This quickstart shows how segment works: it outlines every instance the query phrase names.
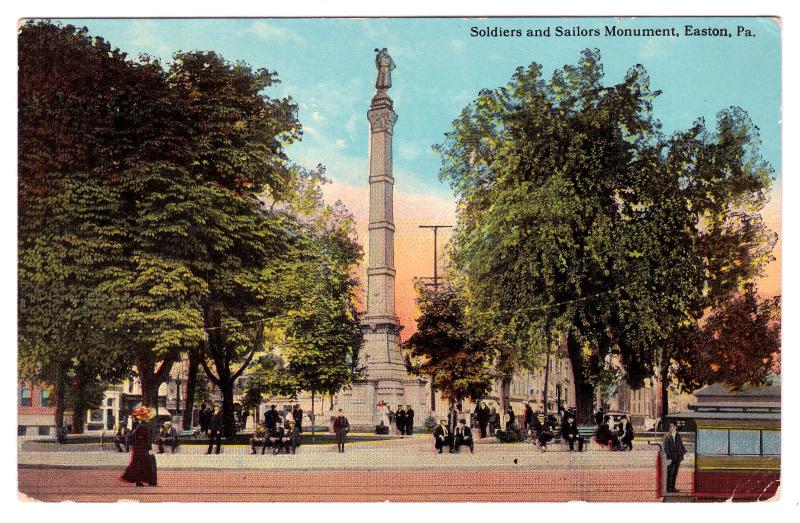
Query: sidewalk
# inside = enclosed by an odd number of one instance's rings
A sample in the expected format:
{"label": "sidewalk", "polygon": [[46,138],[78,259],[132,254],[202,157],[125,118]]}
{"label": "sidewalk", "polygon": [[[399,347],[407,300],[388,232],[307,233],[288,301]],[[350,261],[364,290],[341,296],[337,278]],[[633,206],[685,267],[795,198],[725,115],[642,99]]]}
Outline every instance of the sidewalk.
{"label": "sidewalk", "polygon": [[[412,438],[348,443],[344,454],[337,453],[335,445],[302,445],[295,455],[251,454],[250,446],[224,446],[221,454],[205,455],[206,447],[198,445],[182,445],[176,453],[155,454],[159,470],[249,470],[272,471],[369,470],[375,471],[454,470],[557,470],[561,471],[596,470],[651,469],[655,467],[656,448],[643,443],[636,444],[633,452],[586,451],[582,453],[565,451],[558,445],[551,445],[544,454],[536,446],[526,443],[502,444],[488,438],[477,442],[474,455],[463,447],[460,454],[435,454],[431,435],[417,435]],[[111,450],[96,450],[78,451],[74,449],[68,451],[18,451],[18,463],[20,467],[52,468],[97,468],[122,469],[129,463],[129,455]],[[693,468],[694,455],[688,454],[683,464],[686,469]]]}

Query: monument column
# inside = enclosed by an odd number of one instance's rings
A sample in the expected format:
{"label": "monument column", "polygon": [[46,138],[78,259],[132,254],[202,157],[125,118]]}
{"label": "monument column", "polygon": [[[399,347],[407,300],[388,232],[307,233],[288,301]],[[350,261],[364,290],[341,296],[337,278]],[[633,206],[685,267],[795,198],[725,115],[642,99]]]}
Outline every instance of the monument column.
{"label": "monument column", "polygon": [[364,333],[363,362],[366,368],[366,379],[375,385],[376,401],[395,405],[404,401],[403,380],[408,377],[399,347],[399,335],[400,325],[395,310],[395,284],[393,198],[392,142],[393,130],[398,115],[393,111],[393,102],[386,92],[391,86],[391,72],[395,64],[384,48],[376,57],[376,66],[378,70],[376,89],[367,116],[370,125],[369,164],[370,203],[369,208],[369,246],[366,293],[366,310],[362,322]]}

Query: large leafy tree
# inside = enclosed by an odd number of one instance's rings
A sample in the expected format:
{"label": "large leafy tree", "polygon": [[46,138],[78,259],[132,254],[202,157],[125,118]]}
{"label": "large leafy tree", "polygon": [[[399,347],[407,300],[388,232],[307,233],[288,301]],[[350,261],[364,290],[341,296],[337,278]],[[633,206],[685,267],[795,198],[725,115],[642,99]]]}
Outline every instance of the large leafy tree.
{"label": "large leafy tree", "polygon": [[[143,401],[155,406],[158,388],[182,353],[189,352],[198,363],[200,345],[216,339],[204,333],[251,323],[254,311],[263,301],[264,273],[296,226],[278,213],[268,216],[255,196],[264,191],[276,198],[289,189],[283,146],[301,134],[290,99],[270,100],[261,91],[276,81],[274,73],[227,62],[213,53],[178,53],[169,72],[145,56],[135,63],[100,38],[91,38],[84,29],[32,21],[20,31],[20,275],[21,369],[29,376],[49,372],[49,380],[59,385],[79,362],[81,376],[105,376],[112,381],[120,366],[109,351],[122,347],[122,360],[135,365],[143,387]],[[77,336],[83,332],[97,333],[97,340]],[[66,202],[61,194],[80,195]],[[90,196],[100,196],[94,208]]]}
{"label": "large leafy tree", "polygon": [[[263,194],[274,201],[289,198],[293,188],[290,182],[292,176],[284,150],[285,146],[301,136],[294,103],[289,98],[273,99],[262,92],[278,81],[276,73],[263,69],[255,70],[243,63],[232,63],[213,52],[176,53],[167,76],[168,86],[180,95],[188,121],[186,133],[191,152],[184,168],[197,187],[193,189],[191,214],[176,213],[171,221],[186,223],[191,251],[183,253],[195,273],[205,282],[208,290],[199,303],[208,335],[198,350],[189,348],[191,374],[199,363],[222,393],[226,433],[234,431],[233,387],[261,347],[266,321],[284,312],[278,283],[280,273],[277,267],[286,261],[286,254],[299,229],[293,218],[281,209],[267,209],[257,196]],[[194,389],[190,381],[186,390]]]}
{"label": "large leafy tree", "polygon": [[76,419],[80,423],[84,393],[94,379],[116,380],[131,360],[113,333],[119,331],[106,294],[97,292],[98,285],[126,270],[126,227],[121,187],[132,159],[152,153],[160,119],[150,117],[147,111],[170,113],[152,102],[161,96],[158,86],[157,65],[148,62],[134,63],[100,38],[91,38],[85,30],[69,26],[61,27],[45,22],[28,22],[19,32],[19,181],[18,188],[19,210],[20,370],[23,378],[43,380],[55,387],[56,425],[62,427],[66,386],[74,387]]}
{"label": "large leafy tree", "polygon": [[757,217],[770,183],[771,168],[758,155],[757,131],[741,109],[720,112],[716,132],[707,131],[702,121],[688,131],[665,138],[652,114],[652,102],[660,92],[651,90],[645,68],[635,65],[618,85],[604,86],[599,50],[585,50],[576,66],[566,66],[545,80],[537,63],[517,70],[508,86],[484,92],[460,114],[439,150],[443,157],[442,178],[450,182],[460,203],[452,256],[456,270],[464,276],[468,321],[489,330],[500,342],[500,362],[513,368],[532,366],[563,332],[574,374],[579,419],[589,419],[595,386],[615,359],[621,359],[631,386],[672,361],[672,345],[684,326],[698,320],[712,303],[758,273],[771,237]]}
{"label": "large leafy tree", "polygon": [[273,324],[279,335],[248,377],[247,389],[253,395],[295,394],[302,391],[332,395],[357,380],[363,374],[357,363],[363,337],[355,305],[357,284],[351,273],[363,253],[355,238],[353,218],[341,204],[325,205],[319,186],[325,182],[322,169],[308,172],[298,168],[295,172],[293,197],[284,202],[284,208],[302,221],[302,238],[292,247],[296,252],[282,268],[281,293],[289,301],[289,310],[286,316]]}
{"label": "large leafy tree", "polygon": [[447,283],[435,289],[423,284],[417,284],[417,304],[420,310],[416,331],[404,344],[415,372],[432,380],[435,390],[441,391],[443,398],[457,403],[468,397],[475,401],[484,397],[491,388],[495,377],[492,367],[494,354],[475,331],[470,331],[465,320],[463,297]]}

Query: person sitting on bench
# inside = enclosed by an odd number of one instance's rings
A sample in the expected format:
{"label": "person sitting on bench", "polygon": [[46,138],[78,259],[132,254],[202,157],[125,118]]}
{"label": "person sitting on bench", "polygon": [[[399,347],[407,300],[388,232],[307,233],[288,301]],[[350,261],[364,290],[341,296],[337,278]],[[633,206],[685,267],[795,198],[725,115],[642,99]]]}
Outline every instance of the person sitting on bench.
{"label": "person sitting on bench", "polygon": [[619,441],[619,450],[625,450],[632,451],[632,442],[634,438],[633,426],[628,419],[627,416],[623,416],[621,420],[618,439]]}
{"label": "person sitting on bench", "polygon": [[267,436],[264,426],[260,425],[256,425],[254,433],[251,439],[251,444],[252,454],[256,454],[256,448],[261,446],[261,454],[263,455],[265,451],[268,446]]}
{"label": "person sitting on bench", "polygon": [[595,442],[602,446],[610,448],[608,450],[616,450],[619,442],[615,433],[610,427],[610,416],[605,415],[595,434]]}
{"label": "person sitting on bench", "polygon": [[452,437],[446,425],[448,420],[442,418],[439,425],[435,429],[433,435],[435,439],[435,447],[438,451],[438,453],[442,453],[442,449],[445,445],[450,449],[449,452],[454,453],[452,445]]}
{"label": "person sitting on bench", "polygon": [[270,445],[273,449],[273,454],[278,454],[280,451],[285,433],[283,425],[280,423],[276,423],[269,435],[269,439]]}
{"label": "person sitting on bench", "polygon": [[281,442],[287,454],[289,453],[294,454],[299,441],[299,430],[296,426],[295,421],[290,420],[288,423],[289,427],[286,430],[283,437],[282,436]]}
{"label": "person sitting on bench", "polygon": [[562,437],[566,443],[568,443],[570,451],[574,451],[574,447],[576,442],[578,443],[578,451],[583,452],[584,440],[580,435],[573,413],[568,413],[562,427]]}
{"label": "person sitting on bench", "polygon": [[469,447],[471,453],[474,453],[474,442],[471,428],[466,423],[466,419],[461,419],[459,428],[457,426],[455,437],[455,452],[459,452],[461,446],[465,445]]}
{"label": "person sitting on bench", "polygon": [[[114,446],[118,452],[123,452],[130,453],[130,430],[125,423],[120,423],[117,427],[114,439]],[[124,452],[123,449],[123,445],[124,447]]]}
{"label": "person sitting on bench", "polygon": [[177,431],[172,426],[172,422],[168,421],[163,424],[158,436],[158,442],[159,454],[164,453],[164,443],[168,444],[171,448],[171,452],[174,454],[178,444]]}

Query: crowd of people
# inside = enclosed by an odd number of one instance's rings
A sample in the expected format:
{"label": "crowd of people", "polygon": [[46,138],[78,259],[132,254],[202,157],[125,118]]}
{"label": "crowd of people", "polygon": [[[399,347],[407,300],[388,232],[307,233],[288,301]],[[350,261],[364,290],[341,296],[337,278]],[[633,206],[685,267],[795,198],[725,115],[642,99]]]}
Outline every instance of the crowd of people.
{"label": "crowd of people", "polygon": [[[473,454],[475,446],[473,429],[479,432],[480,438],[493,437],[503,431],[520,433],[523,439],[537,445],[544,452],[551,441],[559,440],[571,451],[583,452],[590,438],[579,430],[575,410],[560,408],[557,413],[545,414],[541,408],[536,412],[529,401],[520,416],[510,407],[500,416],[496,407],[481,401],[467,417],[458,403],[451,404],[446,418],[442,418],[433,433],[435,450],[441,454],[446,446],[451,454],[466,446]],[[279,410],[272,404],[264,413],[263,423],[255,426],[250,442],[251,454],[265,454],[269,448],[274,453],[295,454],[303,431],[303,411],[298,404],[289,410]],[[596,428],[592,438],[597,444],[610,450],[632,450],[634,435],[632,424],[626,415],[607,415],[601,408],[595,415]],[[195,434],[209,438],[206,454],[221,453],[224,422],[220,408],[213,405],[209,408],[203,403],[198,413],[199,431]],[[395,434],[401,437],[410,436],[414,433],[414,411],[411,405],[400,405],[393,411],[388,405],[382,404],[383,410],[381,423],[395,428]],[[178,446],[178,434],[170,421],[166,421],[151,438],[158,446],[158,453],[164,453],[167,447],[173,454]],[[344,452],[345,439],[350,429],[350,423],[339,408],[337,416],[331,418],[331,426],[338,452]],[[121,423],[115,434],[114,445],[118,452],[129,452],[134,440],[133,429]]]}

